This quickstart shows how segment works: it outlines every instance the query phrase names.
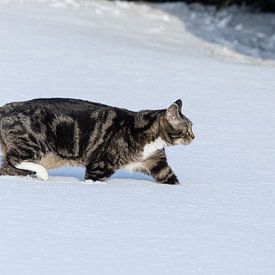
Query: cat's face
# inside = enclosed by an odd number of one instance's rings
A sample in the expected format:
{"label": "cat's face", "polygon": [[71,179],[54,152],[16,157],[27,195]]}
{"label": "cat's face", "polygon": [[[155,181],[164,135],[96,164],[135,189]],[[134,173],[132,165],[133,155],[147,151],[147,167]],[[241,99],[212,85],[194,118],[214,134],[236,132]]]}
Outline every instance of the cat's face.
{"label": "cat's face", "polygon": [[189,144],[193,141],[195,137],[193,132],[192,129],[192,122],[185,116],[181,113],[182,104],[181,100],[178,100],[170,106],[166,111],[165,117],[164,120],[164,135],[165,141],[169,144],[173,145],[182,144]]}

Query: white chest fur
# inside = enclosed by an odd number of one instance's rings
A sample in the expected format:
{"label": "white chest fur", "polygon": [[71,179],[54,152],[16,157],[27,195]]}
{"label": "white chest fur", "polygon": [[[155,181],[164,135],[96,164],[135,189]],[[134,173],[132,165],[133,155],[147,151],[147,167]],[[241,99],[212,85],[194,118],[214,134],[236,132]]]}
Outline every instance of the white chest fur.
{"label": "white chest fur", "polygon": [[158,150],[160,150],[164,148],[168,144],[160,137],[157,138],[157,139],[150,143],[145,145],[142,154],[142,160],[144,160],[151,156],[153,154]]}
{"label": "white chest fur", "polygon": [[134,162],[131,163],[125,166],[124,167],[125,170],[129,172],[139,171],[143,170],[143,166],[142,161],[148,158],[158,150],[160,150],[164,148],[167,144],[164,140],[159,137],[154,141],[145,145],[143,149],[140,161]]}

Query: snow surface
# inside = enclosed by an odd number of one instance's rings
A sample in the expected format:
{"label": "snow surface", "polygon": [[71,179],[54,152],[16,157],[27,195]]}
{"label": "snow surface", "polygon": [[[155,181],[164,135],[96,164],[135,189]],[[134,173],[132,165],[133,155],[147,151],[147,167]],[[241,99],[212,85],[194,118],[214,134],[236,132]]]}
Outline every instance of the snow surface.
{"label": "snow surface", "polygon": [[[0,177],[0,274],[166,274],[275,274],[275,217],[274,213],[275,149],[275,69],[272,50],[265,49],[265,60],[241,54],[238,49],[210,43],[188,31],[186,23],[187,15],[174,16],[166,5],[139,5],[123,2],[88,1],[79,2],[71,0],[42,2],[18,1],[0,2],[0,104],[38,97],[76,97],[136,110],[164,108],[179,98],[183,99],[185,114],[193,121],[196,140],[190,146],[179,146],[167,148],[169,162],[183,184],[179,186],[159,185],[141,174],[116,173],[106,184],[84,184],[83,179],[83,169],[67,168],[51,171],[47,182],[29,178]],[[213,37],[219,40],[219,33],[214,33]],[[216,24],[209,18],[209,26]]]}
{"label": "snow surface", "polygon": [[275,18],[274,14],[265,14],[256,12],[244,7],[230,7],[217,11],[215,7],[208,6],[206,7],[194,4],[192,5],[188,5],[182,3],[158,5],[159,8],[176,16],[183,21],[186,29],[195,35],[207,41],[220,45],[220,50],[223,49],[226,51],[231,48],[237,52],[253,57],[267,59],[275,59]]}

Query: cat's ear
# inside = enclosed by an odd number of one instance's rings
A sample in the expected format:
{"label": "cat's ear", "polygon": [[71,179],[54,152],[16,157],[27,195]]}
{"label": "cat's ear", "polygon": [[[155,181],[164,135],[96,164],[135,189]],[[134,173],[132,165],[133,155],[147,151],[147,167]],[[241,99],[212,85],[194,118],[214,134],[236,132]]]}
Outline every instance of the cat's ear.
{"label": "cat's ear", "polygon": [[182,106],[182,101],[179,99],[171,105],[166,111],[166,118],[171,125],[175,124],[181,120],[180,114]]}
{"label": "cat's ear", "polygon": [[179,114],[182,110],[182,101],[183,100],[179,99],[173,104],[176,104],[178,106]]}
{"label": "cat's ear", "polygon": [[171,118],[176,118],[181,116],[179,114],[181,113],[182,105],[182,101],[179,99],[171,105],[166,111],[166,116]]}

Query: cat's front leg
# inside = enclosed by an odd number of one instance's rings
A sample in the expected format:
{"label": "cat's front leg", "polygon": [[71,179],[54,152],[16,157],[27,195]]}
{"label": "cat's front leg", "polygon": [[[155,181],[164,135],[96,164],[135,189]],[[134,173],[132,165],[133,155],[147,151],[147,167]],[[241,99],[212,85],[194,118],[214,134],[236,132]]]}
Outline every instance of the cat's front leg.
{"label": "cat's front leg", "polygon": [[157,163],[152,167],[150,169],[150,173],[149,173],[158,183],[175,185],[178,184],[180,184],[176,176],[168,164],[167,162],[165,166],[163,166],[163,164],[160,162],[161,163]]}
{"label": "cat's front leg", "polygon": [[158,183],[175,185],[176,184],[180,184],[176,176],[169,165],[168,166],[166,155],[164,150],[159,151],[144,162],[144,166],[147,173],[148,174],[154,178]]}
{"label": "cat's front leg", "polygon": [[105,181],[115,173],[113,172],[115,172],[113,168],[104,164],[104,162],[100,162],[95,164],[95,163],[87,165],[86,167],[85,180],[100,181]]}

